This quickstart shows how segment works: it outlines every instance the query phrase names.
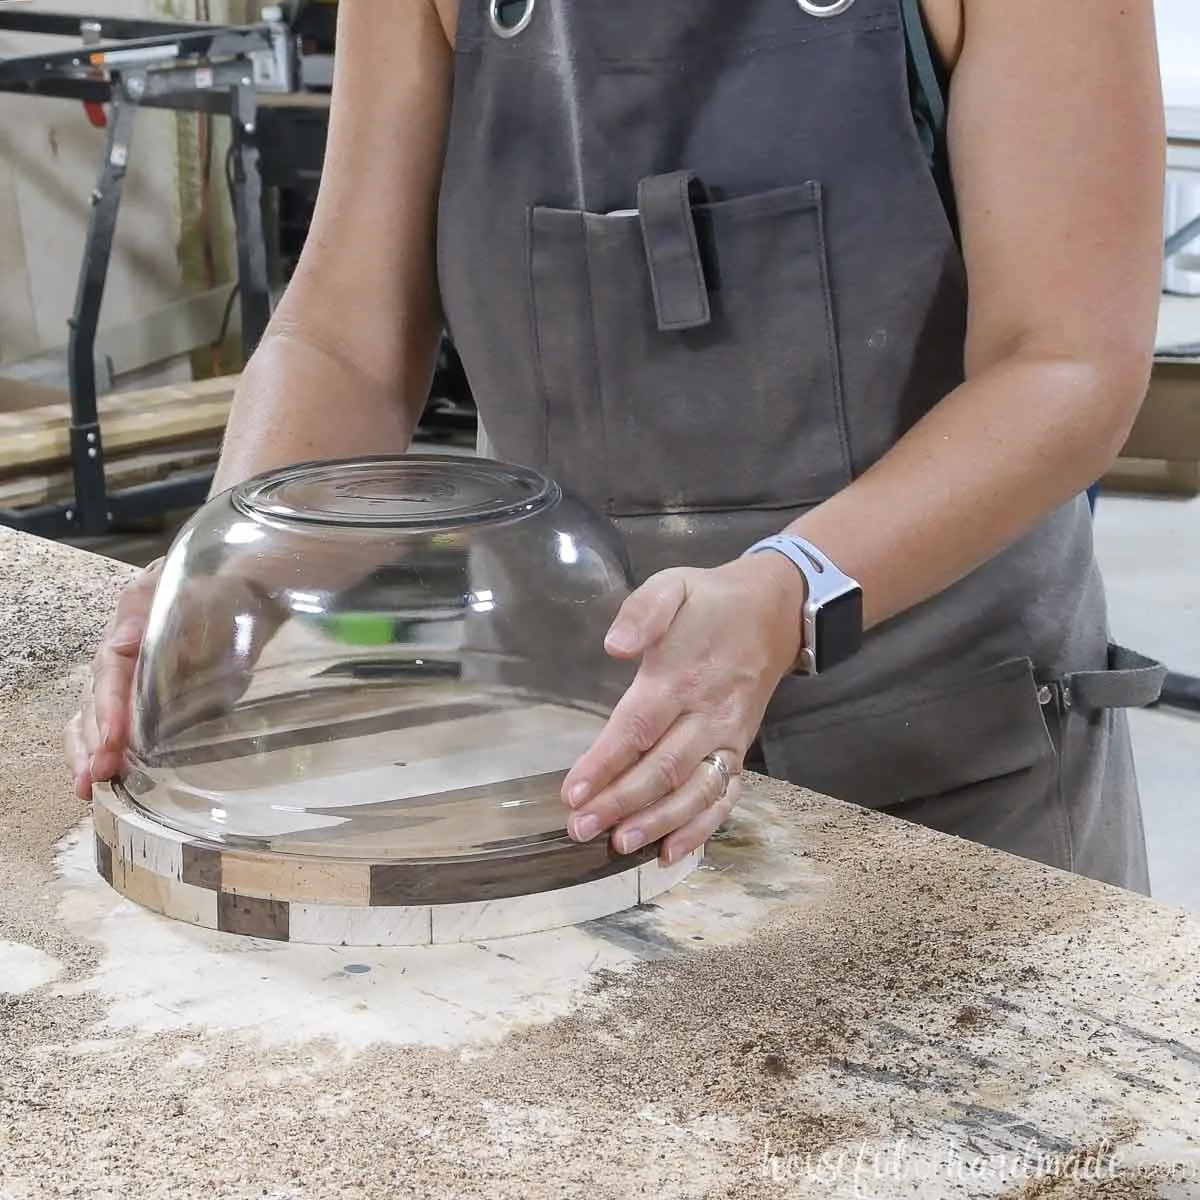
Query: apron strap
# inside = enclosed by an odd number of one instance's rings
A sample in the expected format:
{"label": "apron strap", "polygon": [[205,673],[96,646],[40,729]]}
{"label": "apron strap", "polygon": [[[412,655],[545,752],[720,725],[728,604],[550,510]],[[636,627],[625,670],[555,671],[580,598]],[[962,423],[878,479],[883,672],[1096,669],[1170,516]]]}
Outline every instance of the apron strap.
{"label": "apron strap", "polygon": [[692,205],[705,199],[703,190],[693,173],[682,171],[642,179],[637,187],[638,211],[659,331],[670,332],[705,326],[711,319],[708,291],[700,254]]}
{"label": "apron strap", "polygon": [[1063,681],[1072,706],[1092,710],[1115,708],[1143,707],[1154,703],[1159,697],[1167,671],[1165,666],[1148,657],[1115,644],[1109,646],[1107,670],[1080,671],[1066,676]]}

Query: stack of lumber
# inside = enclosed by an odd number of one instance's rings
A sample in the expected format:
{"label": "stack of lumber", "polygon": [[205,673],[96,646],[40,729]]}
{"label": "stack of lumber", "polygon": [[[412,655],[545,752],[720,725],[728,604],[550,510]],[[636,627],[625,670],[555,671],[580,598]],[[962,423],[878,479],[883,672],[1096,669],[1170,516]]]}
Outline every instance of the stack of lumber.
{"label": "stack of lumber", "polygon": [[[215,462],[227,420],[237,376],[228,376],[202,381],[112,394],[100,399],[98,405],[106,479],[109,490],[160,480],[180,471],[197,469]],[[74,493],[70,454],[70,409],[67,395],[56,390],[0,379],[0,509],[19,508],[69,499]]]}

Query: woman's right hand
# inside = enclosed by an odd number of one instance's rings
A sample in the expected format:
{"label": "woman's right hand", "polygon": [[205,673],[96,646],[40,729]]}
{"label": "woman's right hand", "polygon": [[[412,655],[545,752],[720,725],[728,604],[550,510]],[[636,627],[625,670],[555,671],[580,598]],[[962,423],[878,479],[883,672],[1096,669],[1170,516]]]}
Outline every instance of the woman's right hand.
{"label": "woman's right hand", "polygon": [[73,769],[76,793],[82,799],[90,799],[93,783],[112,779],[121,771],[130,728],[130,700],[134,670],[164,560],[160,559],[147,566],[123,591],[91,662],[90,681],[79,710],[66,725],[66,737],[69,761]]}

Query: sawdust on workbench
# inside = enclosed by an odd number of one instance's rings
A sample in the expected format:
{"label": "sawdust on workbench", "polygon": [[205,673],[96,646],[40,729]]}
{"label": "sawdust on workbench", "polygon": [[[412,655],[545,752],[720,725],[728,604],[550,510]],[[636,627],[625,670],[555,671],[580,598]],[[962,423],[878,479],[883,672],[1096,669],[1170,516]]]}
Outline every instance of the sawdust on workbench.
{"label": "sawdust on workbench", "polygon": [[[36,1196],[382,1200],[413,1197],[729,1197],[744,1200],[781,1194],[761,1170],[764,1144],[776,1142],[801,1155],[877,1132],[874,1120],[845,1093],[816,1102],[801,1095],[805,1076],[855,1053],[884,1016],[944,1031],[949,1014],[1030,983],[1017,952],[1033,929],[1050,933],[1082,928],[1115,901],[1117,894],[773,784],[773,799],[796,820],[828,886],[810,905],[784,909],[742,944],[722,948],[680,947],[680,957],[644,963],[630,976],[607,977],[579,1013],[464,1055],[424,1049],[378,1047],[348,1062],[326,1044],[264,1050],[248,1037],[175,1034],[146,1038],[106,1035],[96,1002],[45,988],[6,1000],[0,1013],[0,1194],[36,1180]],[[20,623],[8,645],[29,647],[3,666],[0,718],[23,732],[20,752],[1,753],[0,936],[43,946],[63,962],[68,979],[92,969],[95,950],[67,939],[51,916],[50,847],[82,814],[58,748],[61,725],[74,703],[74,682],[128,569],[83,558],[55,583],[36,543],[25,542],[18,553],[0,543],[1,618]]]}
{"label": "sawdust on workbench", "polygon": [[87,664],[124,583],[135,573],[127,566],[0,528],[0,730],[20,730],[20,743],[0,755],[0,790],[3,836],[0,841],[0,939],[31,944],[70,965],[70,975],[89,969],[95,956],[91,947],[61,932],[51,919],[57,899],[49,890],[53,845],[86,814],[87,805],[73,794],[70,770],[65,766],[63,727],[78,702]]}
{"label": "sawdust on workbench", "polygon": [[[1030,928],[1069,929],[1083,911],[1075,885],[1031,868],[1000,869],[990,856],[910,830],[900,839],[879,818],[780,790],[777,798],[805,825],[810,852],[831,871],[831,887],[812,907],[787,910],[744,943],[645,964],[632,976],[609,979],[583,1011],[469,1055],[382,1047],[346,1065],[326,1046],[267,1052],[229,1038],[175,1035],[64,1054],[43,1049],[77,1045],[95,1013],[61,1001],[24,999],[5,1013],[10,1039],[1,1050],[0,1172],[47,1180],[47,1195],[65,1194],[88,1179],[119,1178],[123,1195],[248,1197],[267,1193],[283,1197],[508,1196],[778,1196],[779,1184],[762,1176],[763,1146],[771,1142],[801,1155],[874,1134],[862,1113],[836,1094],[820,1105],[797,1096],[804,1074],[850,1053],[875,1020],[904,1013],[961,1011],[964,1001],[1024,983],[1008,955]],[[896,869],[906,841],[920,869]]]}

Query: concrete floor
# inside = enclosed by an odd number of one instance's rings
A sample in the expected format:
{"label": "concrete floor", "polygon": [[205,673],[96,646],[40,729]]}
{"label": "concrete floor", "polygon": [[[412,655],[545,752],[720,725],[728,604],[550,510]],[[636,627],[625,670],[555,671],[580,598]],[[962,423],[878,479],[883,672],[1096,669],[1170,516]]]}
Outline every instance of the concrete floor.
{"label": "concrete floor", "polygon": [[[1172,671],[1200,677],[1200,498],[1183,500],[1103,495],[1096,513],[1096,542],[1108,587],[1113,637],[1121,643],[1166,663]],[[1153,892],[1159,898],[1200,910],[1200,716],[1163,708],[1133,711],[1131,717],[1149,845]]]}

